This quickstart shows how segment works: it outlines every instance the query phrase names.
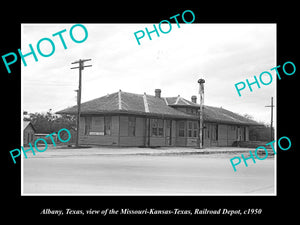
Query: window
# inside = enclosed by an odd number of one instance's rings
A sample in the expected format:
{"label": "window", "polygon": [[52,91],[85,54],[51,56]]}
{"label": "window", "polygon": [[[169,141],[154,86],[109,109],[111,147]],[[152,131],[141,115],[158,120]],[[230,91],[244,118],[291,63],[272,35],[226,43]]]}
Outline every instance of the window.
{"label": "window", "polygon": [[196,121],[188,121],[188,137],[198,137],[198,122]]}
{"label": "window", "polygon": [[207,127],[206,131],[207,129],[207,138],[210,138],[210,127],[208,123]]}
{"label": "window", "polygon": [[84,135],[89,135],[91,125],[91,121],[92,117],[85,117],[85,124]]}
{"label": "window", "polygon": [[192,133],[193,129],[192,130],[193,126],[193,125],[191,121],[189,121],[188,124],[188,137],[192,137]]}
{"label": "window", "polygon": [[162,119],[151,119],[152,135],[153,136],[164,136],[163,134],[164,132],[162,131],[164,131],[163,127],[164,123]]}
{"label": "window", "polygon": [[211,137],[213,141],[218,141],[218,125],[216,124],[212,124],[211,127]]}
{"label": "window", "polygon": [[158,132],[157,131],[157,120],[156,119],[152,119],[151,121],[152,127],[152,136],[157,136]]}
{"label": "window", "polygon": [[171,120],[166,120],[166,127],[169,128],[171,127]]}
{"label": "window", "polygon": [[159,127],[158,130],[158,136],[163,136],[163,127]]}
{"label": "window", "polygon": [[[182,108],[182,110],[180,110],[189,114],[197,115],[199,110],[198,108],[190,107],[185,107],[187,108]],[[179,108],[178,108],[179,110],[181,109]]]}
{"label": "window", "polygon": [[178,124],[179,131],[178,136],[181,137],[185,137],[185,122],[184,121],[180,121]]}
{"label": "window", "polygon": [[106,117],[108,116],[104,117],[104,135],[111,135],[111,117]]}
{"label": "window", "polygon": [[191,114],[195,114],[193,115],[197,114],[197,109],[193,108],[185,108],[186,112],[186,113]]}
{"label": "window", "polygon": [[193,131],[194,137],[198,137],[198,121],[194,121],[193,124]]}
{"label": "window", "polygon": [[136,119],[136,117],[129,117],[128,120],[128,136],[135,136]]}
{"label": "window", "polygon": [[199,136],[196,134],[198,134],[197,130],[194,130],[194,137],[195,137]]}
{"label": "window", "polygon": [[109,116],[103,117],[103,116],[101,117],[85,117],[85,121],[84,134],[87,135],[111,135],[111,117]]}

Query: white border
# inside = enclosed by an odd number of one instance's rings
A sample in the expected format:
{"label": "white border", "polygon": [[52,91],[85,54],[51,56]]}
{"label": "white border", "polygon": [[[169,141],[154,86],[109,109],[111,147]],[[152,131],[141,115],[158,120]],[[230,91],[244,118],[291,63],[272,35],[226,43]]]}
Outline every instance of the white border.
{"label": "white border", "polygon": [[[89,194],[52,194],[48,194],[44,193],[44,194],[39,193],[35,194],[24,194],[24,188],[23,181],[24,183],[23,174],[23,151],[21,151],[21,196],[277,196],[277,154],[275,154],[274,157],[274,193],[266,194],[250,194],[252,193],[246,194],[146,194],[148,193],[142,194],[95,194],[97,193]],[[22,72],[23,66],[21,66],[21,121],[21,146],[23,146],[23,130],[24,132],[23,123],[23,92],[24,94],[23,79]],[[274,139],[277,140],[277,79],[275,79],[275,97],[274,95],[275,104],[273,118],[273,122],[275,121],[274,126],[273,124],[274,130]],[[276,41],[275,52],[275,65],[277,65],[277,42],[278,28],[277,23],[261,23],[264,24],[276,24],[276,38],[275,36]],[[21,49],[22,47],[22,36],[24,31],[23,28],[24,23],[21,24]],[[277,145],[275,145],[275,149],[276,153],[277,153]],[[257,24],[255,23],[244,23],[247,24]],[[236,24],[234,23],[224,23],[227,24]],[[219,24],[217,23],[210,23],[213,24]]]}

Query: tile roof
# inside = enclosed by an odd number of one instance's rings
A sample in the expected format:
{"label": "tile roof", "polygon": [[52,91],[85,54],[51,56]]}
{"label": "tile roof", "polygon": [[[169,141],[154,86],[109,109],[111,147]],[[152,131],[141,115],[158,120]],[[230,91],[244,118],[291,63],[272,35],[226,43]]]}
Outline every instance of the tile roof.
{"label": "tile roof", "polygon": [[[119,91],[117,92],[91,100],[81,104],[81,115],[88,114],[126,114],[143,115],[160,116],[171,118],[175,118],[198,119],[198,116],[185,113],[176,109],[178,107],[182,107],[199,108],[199,104],[194,103],[179,96],[177,97],[161,97],[161,98],[145,94],[137,94]],[[251,125],[260,125],[259,123],[222,108],[208,106],[204,106],[203,111],[203,117],[204,121],[211,122]],[[57,112],[59,114],[77,114],[77,105]]]}
{"label": "tile roof", "polygon": [[238,124],[258,125],[262,125],[257,122],[247,118],[243,116],[225,109],[224,108],[208,106],[204,106],[203,120],[209,122],[229,123]]}
{"label": "tile roof", "polygon": [[186,106],[199,107],[199,104],[194,103],[183,98],[179,96],[177,97],[165,97],[166,100],[169,106]]}

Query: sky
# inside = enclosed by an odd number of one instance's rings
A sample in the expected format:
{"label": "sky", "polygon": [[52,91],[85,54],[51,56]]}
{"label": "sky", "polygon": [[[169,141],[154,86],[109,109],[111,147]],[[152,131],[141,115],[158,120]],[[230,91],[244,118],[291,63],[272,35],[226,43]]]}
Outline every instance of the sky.
{"label": "sky", "polygon": [[[146,34],[141,40],[139,46],[133,34],[140,30],[153,30],[153,24],[112,24],[83,24],[89,33],[87,39],[81,43],[75,43],[71,38],[69,32],[73,24],[22,24],[22,42],[21,49],[24,55],[30,51],[29,44],[32,44],[38,58],[37,63],[32,55],[25,57],[27,66],[21,65],[22,75],[22,110],[32,113],[37,112],[45,112],[51,109],[55,112],[77,104],[76,99],[79,73],[77,69],[69,69],[77,65],[71,63],[80,59],[92,59],[84,65],[93,65],[82,70],[82,103],[120,90],[133,93],[154,95],[154,89],[161,89],[161,97],[173,97],[178,95],[190,101],[192,95],[197,95],[199,100],[198,90],[199,86],[197,82],[199,78],[205,79],[205,91],[204,104],[210,106],[221,107],[240,114],[249,114],[257,121],[270,124],[270,108],[266,108],[272,96],[276,107],[276,78],[275,71],[269,70],[276,66],[276,24],[216,24],[212,23],[206,24],[196,23],[186,24],[182,22],[179,29],[175,22],[170,32],[166,34],[159,32],[159,38],[154,31],[151,35],[151,41]],[[263,85],[259,88],[252,84],[253,92],[250,92],[248,87],[241,91],[242,97],[238,95],[234,85],[239,82],[254,81],[254,76],[258,77],[264,71],[269,71],[273,76],[273,82],[268,85]],[[43,38],[50,38],[55,45],[54,53],[49,57],[42,57],[37,50],[37,42]],[[73,34],[75,39],[81,40],[86,36],[82,28],[74,27]],[[39,49],[45,54],[49,54],[52,48],[48,41],[42,41]],[[67,49],[64,48],[59,36],[51,36],[65,28],[66,32],[62,33]],[[168,30],[168,25],[163,23],[162,30]],[[262,79],[267,83],[270,79],[264,76]],[[276,109],[274,114],[276,123]]]}

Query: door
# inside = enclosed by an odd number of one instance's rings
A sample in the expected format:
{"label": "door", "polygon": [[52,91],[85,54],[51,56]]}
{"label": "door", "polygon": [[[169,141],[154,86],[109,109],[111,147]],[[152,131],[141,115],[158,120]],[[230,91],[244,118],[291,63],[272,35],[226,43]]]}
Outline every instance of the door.
{"label": "door", "polygon": [[203,142],[203,146],[206,147],[210,147],[211,143],[210,138],[210,132],[211,134],[210,128],[210,124],[204,123],[203,126],[203,136],[202,138]]}
{"label": "door", "polygon": [[237,132],[237,141],[245,141],[245,127],[238,127]]}
{"label": "door", "polygon": [[166,140],[165,138],[166,142],[166,146],[171,146],[172,144],[172,120],[166,120],[166,130],[165,128],[166,132],[165,136]]}
{"label": "door", "polygon": [[213,146],[217,146],[218,144],[218,124],[211,124],[211,145]]}
{"label": "door", "polygon": [[186,121],[177,121],[176,128],[176,146],[186,146],[187,139],[186,136]]}

